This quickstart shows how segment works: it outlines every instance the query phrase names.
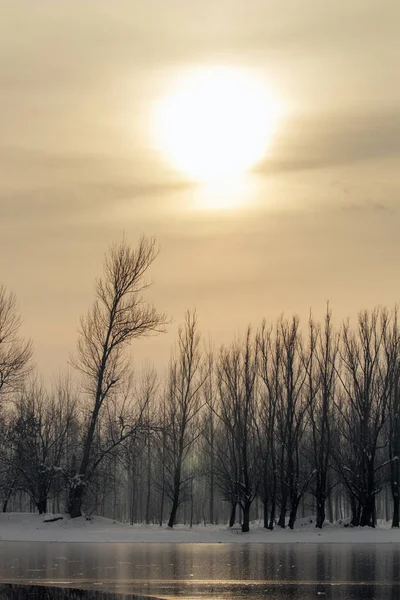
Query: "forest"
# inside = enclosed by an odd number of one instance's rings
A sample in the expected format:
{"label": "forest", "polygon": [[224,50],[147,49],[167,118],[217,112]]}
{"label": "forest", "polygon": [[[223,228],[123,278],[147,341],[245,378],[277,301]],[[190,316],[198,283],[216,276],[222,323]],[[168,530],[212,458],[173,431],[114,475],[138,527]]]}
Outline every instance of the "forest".
{"label": "forest", "polygon": [[22,319],[15,294],[0,286],[0,497],[2,511],[67,512],[72,518],[95,514],[130,523],[189,524],[239,523],[243,532],[249,531],[252,521],[261,520],[265,528],[294,527],[298,516],[310,516],[320,529],[326,521],[343,521],[349,526],[376,526],[378,519],[390,519],[393,527],[399,527],[400,477],[400,332],[397,307],[361,310],[355,323],[346,320],[336,328],[329,304],[320,323],[311,316],[302,324],[297,316],[262,321],[222,348],[203,342],[195,310],[186,312],[166,373],[161,376],[151,365],[138,372],[132,368],[130,346],[132,340],[164,332],[171,320],[146,300],[147,273],[158,253],[155,239],[143,237],[134,248],[125,241],[111,246],[106,254],[102,276],[95,281],[94,302],[80,322],[70,375],[61,376],[51,385],[45,385],[35,371],[33,343],[20,337]]}

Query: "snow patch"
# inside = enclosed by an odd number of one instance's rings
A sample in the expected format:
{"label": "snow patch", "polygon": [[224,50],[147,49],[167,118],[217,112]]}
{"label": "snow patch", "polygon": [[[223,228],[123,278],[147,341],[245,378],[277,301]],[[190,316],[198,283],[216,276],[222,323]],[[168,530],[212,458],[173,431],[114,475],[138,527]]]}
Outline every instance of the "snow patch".
{"label": "snow patch", "polygon": [[315,529],[315,518],[298,519],[294,530],[277,528],[273,531],[265,530],[260,523],[252,523],[249,533],[237,535],[238,526],[231,529],[225,525],[197,525],[192,528],[184,525],[177,525],[172,530],[165,526],[138,524],[134,526],[95,516],[88,520],[84,517],[72,519],[65,515],[53,514],[42,515],[27,513],[0,513],[0,541],[78,542],[175,543],[261,543],[265,544],[286,543],[400,543],[400,529],[392,529],[389,522],[379,521],[377,528],[359,527],[353,528],[345,527],[345,523],[327,524],[321,529]]}

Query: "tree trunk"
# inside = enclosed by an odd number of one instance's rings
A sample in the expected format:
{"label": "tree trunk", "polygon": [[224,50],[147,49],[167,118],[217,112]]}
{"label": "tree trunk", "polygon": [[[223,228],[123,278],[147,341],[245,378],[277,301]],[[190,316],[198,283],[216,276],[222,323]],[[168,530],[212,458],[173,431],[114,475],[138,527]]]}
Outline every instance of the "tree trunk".
{"label": "tree trunk", "polygon": [[400,495],[400,465],[399,461],[400,451],[400,420],[396,414],[394,418],[394,423],[391,443],[390,448],[391,470],[391,486],[393,505],[392,528],[398,528],[400,517],[399,513]]}
{"label": "tree trunk", "polygon": [[294,529],[294,525],[297,517],[297,511],[299,502],[297,501],[293,503],[292,504],[289,516],[289,527],[292,531]]}
{"label": "tree trunk", "polygon": [[360,505],[355,496],[353,494],[350,499],[351,508],[352,516],[351,523],[352,527],[359,526],[360,522]]}
{"label": "tree trunk", "polygon": [[210,462],[210,488],[209,511],[209,520],[210,524],[214,524],[214,492],[215,482],[214,484],[215,474],[214,472],[215,468],[214,445],[214,431],[213,414],[211,410],[210,417],[210,443],[211,447]]}
{"label": "tree trunk", "polygon": [[179,486],[175,484],[175,486],[172,504],[170,515],[168,523],[168,527],[173,528],[175,522],[179,504],[180,486]]}
{"label": "tree trunk", "polygon": [[[151,444],[150,431],[148,428],[147,435],[147,488],[146,501],[145,518],[146,524],[150,524],[150,508],[151,486],[151,480],[152,476],[151,469]],[[147,419],[150,419],[149,415]]]}
{"label": "tree trunk", "polygon": [[283,454],[282,452],[281,463],[280,477],[281,481],[280,483],[281,489],[281,498],[280,513],[278,523],[279,527],[284,528],[286,527],[286,522],[287,504],[288,494],[287,489],[284,472]]}
{"label": "tree trunk", "polygon": [[163,524],[164,503],[165,493],[164,488],[163,487],[161,495],[160,507],[160,511],[159,524],[161,528]]}
{"label": "tree trunk", "polygon": [[3,513],[7,512],[7,509],[8,503],[13,491],[13,489],[11,486],[10,489],[8,491],[4,501],[2,511]]}
{"label": "tree trunk", "polygon": [[269,527],[269,522],[268,505],[268,501],[269,500],[265,499],[263,501],[263,527],[266,529],[270,528]]}
{"label": "tree trunk", "polygon": [[47,497],[39,499],[36,503],[40,515],[43,514],[47,513]]}
{"label": "tree trunk", "polygon": [[236,502],[232,502],[231,506],[231,510],[229,523],[229,527],[233,527],[235,523],[236,515],[236,508],[237,504]]}
{"label": "tree trunk", "polygon": [[327,517],[328,521],[332,523],[335,521],[334,514],[332,497],[332,493],[329,493],[326,500],[327,500]]}
{"label": "tree trunk", "polygon": [[243,515],[242,532],[244,533],[249,532],[250,528],[249,526],[250,520],[250,512],[251,502],[248,501],[244,503],[243,510]]}
{"label": "tree trunk", "polygon": [[180,501],[181,481],[181,470],[183,451],[183,441],[181,440],[180,446],[180,450],[179,455],[177,461],[177,465],[174,478],[174,489],[173,494],[172,505],[169,519],[168,523],[168,527],[173,528],[174,524],[175,524],[176,516]]}
{"label": "tree trunk", "polygon": [[191,491],[190,510],[190,528],[194,527],[193,526],[194,507],[194,503],[193,484],[193,480],[192,478],[191,485]]}
{"label": "tree trunk", "polygon": [[169,528],[173,528],[175,521],[178,508],[178,505],[174,498],[171,510],[170,515],[168,522],[168,526]]}
{"label": "tree trunk", "polygon": [[82,516],[82,505],[84,493],[84,486],[82,483],[70,488],[68,501],[67,510],[71,518],[76,518]]}
{"label": "tree trunk", "polygon": [[166,428],[165,402],[164,399],[163,410],[163,421],[162,452],[162,486],[160,504],[160,511],[159,524],[161,528],[163,525],[164,508],[165,496],[165,460],[166,440],[166,436],[165,432]]}
{"label": "tree trunk", "polygon": [[370,495],[367,499],[363,507],[362,507],[360,523],[361,526],[366,526],[375,527],[375,497]]}
{"label": "tree trunk", "polygon": [[274,472],[272,480],[271,506],[270,518],[269,523],[269,530],[273,530],[275,525],[276,509],[276,493],[277,489],[276,472],[274,468]]}
{"label": "tree trunk", "polygon": [[393,506],[392,527],[395,528],[399,528],[399,512],[400,498],[398,493],[393,493]]}
{"label": "tree trunk", "polygon": [[130,503],[129,509],[130,519],[130,524],[132,525],[134,524],[135,510],[135,501],[136,485],[135,481],[136,477],[136,465],[134,457],[132,462],[131,469],[131,480]]}
{"label": "tree trunk", "polygon": [[275,525],[276,507],[276,501],[274,497],[272,500],[272,502],[270,516],[269,522],[268,529],[272,531],[273,530]]}
{"label": "tree trunk", "polygon": [[210,524],[214,524],[215,517],[214,516],[214,475],[213,471],[211,471],[210,484],[210,488],[209,509],[209,520]]}
{"label": "tree trunk", "polygon": [[263,524],[264,528],[268,529],[268,509],[269,497],[268,474],[268,462],[266,457],[264,458],[263,481],[263,494],[262,498],[263,504]]}
{"label": "tree trunk", "polygon": [[325,498],[324,494],[321,494],[317,499],[317,513],[316,524],[316,528],[322,528],[324,523],[326,514],[325,513]]}
{"label": "tree trunk", "polygon": [[285,502],[281,505],[279,518],[278,522],[278,526],[282,528],[285,528],[286,526],[286,510],[287,512],[286,504],[286,500],[285,498]]}

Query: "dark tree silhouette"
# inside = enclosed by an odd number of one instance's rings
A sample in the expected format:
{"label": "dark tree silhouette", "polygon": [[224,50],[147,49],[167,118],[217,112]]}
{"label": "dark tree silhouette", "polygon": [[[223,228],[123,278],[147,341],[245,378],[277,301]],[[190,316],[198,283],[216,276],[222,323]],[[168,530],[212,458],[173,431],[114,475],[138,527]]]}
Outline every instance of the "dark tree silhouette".
{"label": "dark tree silhouette", "polygon": [[201,362],[200,345],[200,335],[197,330],[197,321],[196,314],[187,311],[184,326],[179,329],[179,345],[177,358],[171,361],[167,391],[165,396],[166,408],[166,433],[163,439],[164,444],[166,480],[165,492],[171,502],[171,509],[168,524],[170,528],[174,526],[178,509],[182,501],[187,499],[194,475],[189,466],[189,455],[200,434],[198,419],[202,404],[200,392],[206,378]]}
{"label": "dark tree silhouette", "polygon": [[[113,392],[122,383],[128,372],[129,361],[125,350],[133,339],[164,331],[166,320],[165,315],[157,312],[155,308],[143,299],[142,292],[149,286],[144,277],[157,255],[154,239],[141,238],[137,248],[132,248],[125,242],[111,246],[105,260],[103,277],[96,281],[96,299],[87,316],[81,319],[77,354],[72,363],[83,375],[85,388],[90,406],[90,415],[87,421],[83,442],[81,459],[77,471],[71,474],[68,505],[68,511],[71,517],[80,517],[84,493],[89,477],[100,461],[92,461],[92,450],[97,424],[103,407]],[[137,423],[121,423],[119,435],[109,447],[109,451],[129,436],[136,427]]]}

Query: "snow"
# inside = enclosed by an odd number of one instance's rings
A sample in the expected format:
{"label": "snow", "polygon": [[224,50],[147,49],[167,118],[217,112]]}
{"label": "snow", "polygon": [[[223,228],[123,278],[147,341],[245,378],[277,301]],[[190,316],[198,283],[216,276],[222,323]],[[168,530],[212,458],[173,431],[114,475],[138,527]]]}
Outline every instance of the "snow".
{"label": "snow", "polygon": [[[273,532],[267,531],[258,523],[252,523],[250,533],[243,534],[237,525],[231,530],[225,525],[197,525],[192,527],[181,525],[175,526],[172,530],[165,526],[151,525],[131,525],[117,522],[101,517],[93,517],[88,521],[84,517],[72,519],[64,515],[42,515],[27,513],[0,513],[0,541],[85,542],[168,543],[257,543],[265,544],[286,543],[357,543],[361,544],[400,543],[400,529],[391,529],[390,523],[380,522],[377,528],[345,528],[343,524],[327,525],[321,530],[315,529],[315,521],[311,523],[309,518],[298,520],[294,530],[276,528]],[[63,517],[59,520],[48,523],[44,520],[52,518]]]}

